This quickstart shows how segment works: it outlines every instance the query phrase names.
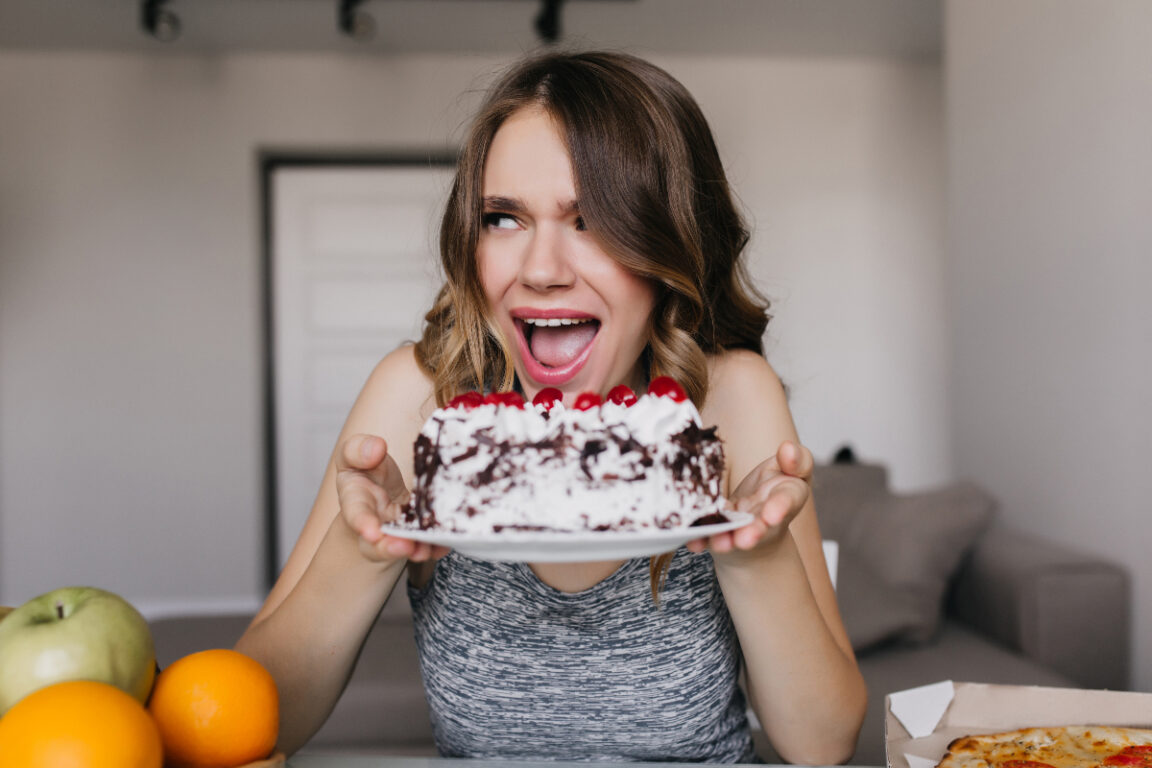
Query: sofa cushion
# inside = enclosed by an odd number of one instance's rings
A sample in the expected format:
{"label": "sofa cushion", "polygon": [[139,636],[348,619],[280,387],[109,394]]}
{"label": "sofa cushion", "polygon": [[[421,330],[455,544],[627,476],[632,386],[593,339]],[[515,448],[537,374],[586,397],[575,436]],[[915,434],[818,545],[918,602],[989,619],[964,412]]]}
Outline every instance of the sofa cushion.
{"label": "sofa cushion", "polygon": [[995,506],[990,496],[971,483],[956,483],[940,489],[908,494],[871,494],[852,503],[851,519],[838,521],[840,552],[838,597],[846,628],[857,652],[888,641],[923,642],[934,636],[943,614],[945,593],[961,563],[992,518]]}
{"label": "sofa cushion", "polygon": [[860,506],[871,498],[889,496],[885,466],[871,464],[853,463],[845,464],[819,465],[815,467],[812,482],[812,492],[819,519],[821,531],[824,538],[839,541],[845,537]]}
{"label": "sofa cushion", "polygon": [[918,602],[911,592],[897,589],[882,580],[859,554],[841,547],[839,552],[837,594],[843,620],[854,649],[859,652],[890,640],[915,634],[923,620]]}

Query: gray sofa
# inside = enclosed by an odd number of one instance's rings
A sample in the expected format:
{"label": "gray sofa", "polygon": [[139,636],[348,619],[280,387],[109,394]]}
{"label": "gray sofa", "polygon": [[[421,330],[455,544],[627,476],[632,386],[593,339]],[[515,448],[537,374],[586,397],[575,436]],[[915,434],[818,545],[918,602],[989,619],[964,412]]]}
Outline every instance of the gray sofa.
{"label": "gray sofa", "polygon": [[[857,464],[819,466],[813,484],[824,535],[839,542],[838,591],[841,608],[869,688],[869,709],[853,764],[883,765],[883,698],[890,692],[946,679],[995,683],[1123,689],[1128,685],[1130,601],[1128,575],[1108,560],[997,525],[992,501],[977,487],[964,483],[916,494],[891,494],[883,467]],[[423,755],[435,754],[417,663],[406,596],[399,588],[381,613],[343,697],[308,749]],[[151,622],[161,666],[185,654],[210,647],[231,647],[251,618],[247,615],[168,617]],[[758,750],[767,761],[778,760],[758,733]]]}

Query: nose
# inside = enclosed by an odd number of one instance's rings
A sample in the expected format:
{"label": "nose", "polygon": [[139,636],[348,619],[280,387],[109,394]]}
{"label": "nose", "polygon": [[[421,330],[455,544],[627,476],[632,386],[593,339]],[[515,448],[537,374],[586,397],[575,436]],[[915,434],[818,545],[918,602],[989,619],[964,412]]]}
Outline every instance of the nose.
{"label": "nose", "polygon": [[523,255],[519,277],[521,283],[538,291],[545,291],[572,286],[576,276],[571,263],[568,245],[565,240],[564,233],[548,227],[538,227],[533,233]]}

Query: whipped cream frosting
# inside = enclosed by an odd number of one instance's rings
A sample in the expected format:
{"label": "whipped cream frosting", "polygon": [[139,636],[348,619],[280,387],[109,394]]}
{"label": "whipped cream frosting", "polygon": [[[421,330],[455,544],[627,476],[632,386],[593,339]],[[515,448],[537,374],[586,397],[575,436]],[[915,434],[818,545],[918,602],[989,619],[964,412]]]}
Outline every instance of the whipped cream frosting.
{"label": "whipped cream frosting", "polygon": [[509,529],[569,531],[622,530],[687,527],[698,520],[717,521],[727,506],[722,494],[723,448],[714,428],[702,428],[700,415],[691,400],[646,394],[629,406],[609,402],[584,410],[528,404],[522,407],[488,403],[471,408],[455,407],[437,409],[425,424],[415,446],[416,485],[404,519],[405,526],[468,533],[491,533]]}

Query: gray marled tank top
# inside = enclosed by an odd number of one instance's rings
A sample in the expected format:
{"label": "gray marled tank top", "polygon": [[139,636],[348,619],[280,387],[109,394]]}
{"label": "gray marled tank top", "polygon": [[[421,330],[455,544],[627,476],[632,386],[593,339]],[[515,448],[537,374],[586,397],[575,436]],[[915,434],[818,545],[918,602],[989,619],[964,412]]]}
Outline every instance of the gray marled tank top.
{"label": "gray marled tank top", "polygon": [[743,694],[737,684],[740,657],[736,636],[708,554],[696,555],[681,548],[674,558],[657,607],[651,598],[647,557],[631,560],[602,582],[581,593],[564,593],[542,583],[526,564],[484,562],[453,552],[438,562],[430,583],[420,590],[408,587],[414,615],[416,640],[437,746],[444,756],[510,759],[755,762]]}

